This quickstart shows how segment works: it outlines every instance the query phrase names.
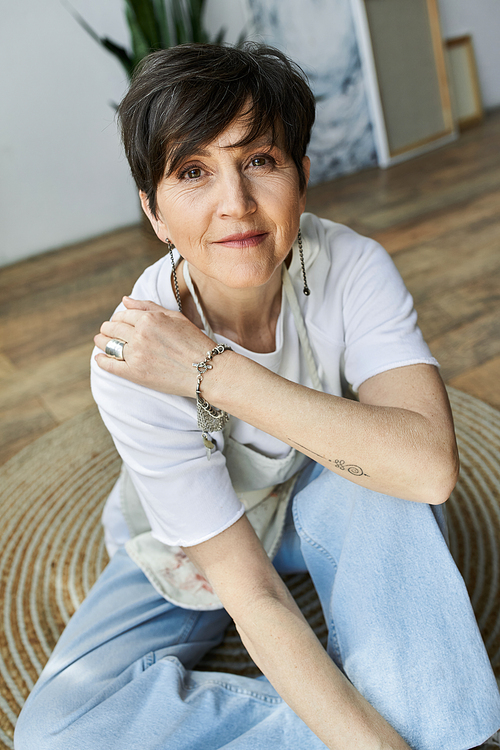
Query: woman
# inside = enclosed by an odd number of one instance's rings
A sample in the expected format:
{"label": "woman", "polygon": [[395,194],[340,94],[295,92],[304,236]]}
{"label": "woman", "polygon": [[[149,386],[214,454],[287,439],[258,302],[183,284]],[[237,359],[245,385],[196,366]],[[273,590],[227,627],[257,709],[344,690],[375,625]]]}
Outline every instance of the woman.
{"label": "woman", "polygon": [[[169,253],[146,272],[97,336],[92,371],[94,396],[124,462],[124,471],[106,506],[103,518],[111,563],[65,631],[23,713],[16,733],[16,748],[239,748],[292,748],[464,750],[482,743],[500,726],[500,701],[463,584],[444,543],[440,508],[456,482],[458,461],[449,404],[436,365],[418,330],[410,296],[387,255],[377,244],[339,225],[303,213],[310,162],[305,154],[314,117],[314,100],[301,72],[277,50],[249,44],[243,49],[190,45],[152,54],[141,67],[119,109],[125,147],[145,212]],[[221,639],[231,616],[247,649],[265,676],[261,680],[191,671],[203,654]],[[328,653],[323,650],[275,571],[309,570],[321,599],[329,630]],[[359,392],[359,402],[342,398],[343,381]]]}

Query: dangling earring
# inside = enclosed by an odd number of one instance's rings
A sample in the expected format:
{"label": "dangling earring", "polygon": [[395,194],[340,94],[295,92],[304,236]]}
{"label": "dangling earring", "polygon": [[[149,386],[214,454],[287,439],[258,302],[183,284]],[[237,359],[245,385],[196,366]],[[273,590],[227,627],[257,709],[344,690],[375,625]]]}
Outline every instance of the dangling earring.
{"label": "dangling earring", "polygon": [[301,231],[299,227],[298,238],[299,254],[301,266],[304,285],[303,289],[303,293],[305,296],[309,296],[311,292],[308,286],[307,281],[305,266],[303,250],[302,241]]}
{"label": "dangling earring", "polygon": [[168,237],[165,240],[170,256],[172,267],[173,280],[174,282],[175,296],[177,301],[179,312],[182,313],[182,307],[179,289],[176,271],[175,260],[174,262],[173,251],[174,247],[175,247]]}

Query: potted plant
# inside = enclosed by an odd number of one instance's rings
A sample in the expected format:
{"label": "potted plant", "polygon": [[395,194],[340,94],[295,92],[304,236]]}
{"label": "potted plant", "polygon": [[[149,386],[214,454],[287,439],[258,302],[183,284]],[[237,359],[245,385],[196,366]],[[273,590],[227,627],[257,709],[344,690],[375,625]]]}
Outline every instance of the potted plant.
{"label": "potted plant", "polygon": [[[153,50],[164,49],[184,43],[191,42],[221,44],[224,40],[226,31],[223,27],[212,39],[204,27],[203,16],[205,0],[125,0],[125,11],[127,23],[130,31],[131,51],[109,38],[99,36],[80,14],[71,6],[67,7],[78,22],[92,38],[118,59],[130,80],[136,65]],[[238,41],[238,45],[244,41],[245,35],[243,31]]]}

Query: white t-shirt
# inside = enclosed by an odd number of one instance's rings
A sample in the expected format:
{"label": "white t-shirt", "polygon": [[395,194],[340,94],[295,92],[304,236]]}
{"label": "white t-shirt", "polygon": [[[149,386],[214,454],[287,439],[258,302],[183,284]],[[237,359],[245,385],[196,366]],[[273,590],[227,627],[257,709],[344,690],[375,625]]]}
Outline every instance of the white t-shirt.
{"label": "white t-shirt", "polygon": [[[391,259],[378,243],[361,236],[344,226],[305,213],[300,221],[310,296],[304,297],[298,250],[295,246],[289,272],[298,299],[320,379],[325,393],[342,396],[342,378],[356,390],[368,378],[394,368],[420,363],[437,365],[418,329],[412,299]],[[155,538],[168,545],[191,546],[215,536],[236,522],[245,511],[233,487],[225,464],[223,433],[212,433],[216,448],[209,462],[197,425],[195,399],[163,394],[109,374],[97,366],[92,356],[92,391],[104,422],[111,434],[140,498]],[[292,314],[284,295],[276,332],[276,350],[268,354],[251,352],[221,336],[216,336],[218,342],[230,344],[233,349],[290,380],[312,387]],[[131,297],[153,301],[168,309],[177,309],[171,282],[171,266],[168,255],[146,270],[135,284]],[[231,418],[231,438],[271,458],[285,457],[290,450],[288,445],[236,418]],[[105,516],[115,524],[120,515],[118,493],[111,496]]]}

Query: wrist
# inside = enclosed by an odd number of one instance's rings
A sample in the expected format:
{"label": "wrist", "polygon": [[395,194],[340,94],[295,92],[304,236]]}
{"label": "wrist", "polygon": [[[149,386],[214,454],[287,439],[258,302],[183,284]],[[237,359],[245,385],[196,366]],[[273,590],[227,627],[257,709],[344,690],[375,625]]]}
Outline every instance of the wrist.
{"label": "wrist", "polygon": [[197,375],[196,394],[198,398],[202,396],[201,389],[204,376],[207,372],[213,369],[213,358],[227,351],[232,351],[230,346],[223,344],[218,344],[208,351],[203,359],[198,362],[193,362],[191,365],[197,369]]}
{"label": "wrist", "polygon": [[231,400],[229,396],[237,380],[235,373],[238,367],[239,360],[244,358],[229,348],[210,362],[212,369],[208,371],[203,379],[201,386],[201,396],[216,408],[230,411],[228,407]]}
{"label": "wrist", "polygon": [[204,443],[207,450],[207,457],[210,458],[211,450],[214,450],[214,444],[210,437],[210,433],[222,431],[229,419],[229,414],[224,410],[216,407],[208,401],[202,391],[202,383],[207,372],[213,370],[212,359],[232,348],[224,344],[218,344],[207,352],[204,359],[198,362],[191,363],[196,368],[197,372],[196,398],[197,406],[197,418],[198,428],[201,430]]}

